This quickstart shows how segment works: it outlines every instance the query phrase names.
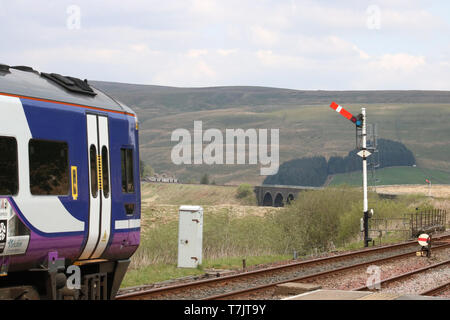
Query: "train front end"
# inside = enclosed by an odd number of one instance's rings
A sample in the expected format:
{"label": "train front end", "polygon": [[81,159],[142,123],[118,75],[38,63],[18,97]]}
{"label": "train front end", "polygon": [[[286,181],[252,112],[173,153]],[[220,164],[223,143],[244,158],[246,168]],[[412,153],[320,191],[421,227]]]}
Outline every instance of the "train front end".
{"label": "train front end", "polygon": [[139,245],[141,211],[139,173],[139,140],[136,114],[126,106],[93,87],[86,81],[57,74],[40,73],[28,67],[0,65],[0,116],[2,120],[0,132],[0,298],[87,299],[114,299],[133,255]]}

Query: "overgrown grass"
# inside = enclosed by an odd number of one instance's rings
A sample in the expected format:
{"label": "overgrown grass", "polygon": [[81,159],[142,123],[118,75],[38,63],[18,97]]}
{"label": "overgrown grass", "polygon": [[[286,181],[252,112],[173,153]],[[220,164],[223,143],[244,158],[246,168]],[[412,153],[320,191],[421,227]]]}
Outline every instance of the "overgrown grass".
{"label": "overgrown grass", "polygon": [[181,278],[187,276],[197,275],[205,273],[199,268],[195,269],[191,269],[177,268],[176,264],[169,264],[160,263],[156,264],[151,264],[143,266],[138,269],[129,269],[121,285],[123,287],[129,287],[158,282],[164,281],[170,279],[174,279]]}
{"label": "overgrown grass", "polygon": [[169,279],[173,279],[204,274],[205,270],[210,269],[227,269],[232,270],[241,269],[243,266],[243,260],[244,258],[247,266],[252,266],[280,261],[284,261],[292,259],[292,255],[265,255],[263,256],[258,256],[226,257],[214,259],[208,259],[204,260],[202,265],[197,268],[177,268],[176,263],[161,263],[144,266],[138,269],[130,269],[127,273],[123,282],[122,283],[122,287],[128,287],[164,281]]}
{"label": "overgrown grass", "polygon": [[[273,217],[269,214],[262,216],[253,216],[235,217],[228,208],[222,208],[212,215],[204,214],[203,241],[203,258],[211,260],[225,257],[246,256],[271,255],[280,252],[278,240],[281,236],[281,230],[274,222]],[[140,247],[134,255],[132,267],[137,268],[150,264],[167,263],[167,264],[176,263],[177,259],[178,241],[178,221],[174,220],[160,225],[142,234]]]}
{"label": "overgrown grass", "polygon": [[[321,252],[337,248],[341,248],[362,247],[359,237],[360,219],[362,215],[362,193],[358,188],[340,187],[303,192],[293,204],[278,210],[268,211],[260,215],[235,215],[229,207],[221,208],[211,213],[205,207],[203,230],[203,268],[242,268],[242,259],[246,259],[247,265],[263,263],[291,258],[294,250],[300,255],[308,255],[314,252]],[[123,285],[127,286],[153,282],[187,275],[202,273],[200,269],[176,269],[178,245],[178,219],[161,219],[155,221],[151,227],[143,230],[140,247],[132,258],[132,263]],[[369,193],[369,207],[374,208],[375,217],[384,218],[402,217],[405,213],[414,211],[416,206],[426,207],[430,204],[424,199],[408,196],[400,197],[396,200],[382,200],[374,193]],[[389,236],[394,240],[394,235]]]}

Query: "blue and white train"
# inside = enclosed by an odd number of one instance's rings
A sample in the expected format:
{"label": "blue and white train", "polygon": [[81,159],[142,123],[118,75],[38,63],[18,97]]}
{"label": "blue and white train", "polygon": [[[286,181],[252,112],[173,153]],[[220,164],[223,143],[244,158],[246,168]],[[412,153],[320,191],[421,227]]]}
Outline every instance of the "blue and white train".
{"label": "blue and white train", "polygon": [[140,240],[140,194],[139,171],[138,127],[137,116],[130,108],[90,85],[87,81],[52,73],[38,72],[27,66],[11,66],[0,64],[0,299],[114,299],[130,262],[130,258],[137,248]]}

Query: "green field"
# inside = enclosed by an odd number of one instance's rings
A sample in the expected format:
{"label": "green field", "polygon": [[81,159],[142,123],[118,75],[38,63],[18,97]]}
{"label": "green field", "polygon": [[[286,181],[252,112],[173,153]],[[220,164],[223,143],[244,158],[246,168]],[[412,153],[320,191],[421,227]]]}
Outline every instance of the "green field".
{"label": "green field", "polygon": [[252,184],[260,184],[266,177],[260,175],[259,165],[174,165],[171,160],[171,150],[178,142],[171,142],[171,133],[178,128],[187,129],[192,135],[194,121],[203,121],[203,131],[215,127],[223,132],[227,129],[279,129],[279,159],[281,163],[297,158],[321,155],[326,157],[335,156],[346,156],[348,152],[355,148],[355,130],[352,124],[328,107],[332,101],[336,101],[355,114],[359,113],[362,107],[366,107],[367,122],[378,124],[379,137],[401,142],[414,153],[417,166],[437,170],[450,171],[450,125],[450,92],[440,91],[308,91],[255,87],[178,88],[99,82],[95,82],[96,85],[130,106],[138,114],[140,126],[140,156],[159,173],[167,172],[175,175],[183,182],[199,182],[201,177],[206,173],[219,184],[238,184],[245,182]]}
{"label": "green field", "polygon": [[[384,168],[376,170],[375,175],[376,180],[376,185],[391,185],[412,184],[427,184],[425,179],[431,180],[431,183],[440,184],[450,184],[450,173],[442,171],[429,169],[425,169],[417,167],[391,167],[389,168]],[[331,186],[333,186],[345,184],[353,186],[362,186],[362,172],[352,172],[349,173],[334,175],[330,183]],[[371,186],[375,185],[375,182],[371,171],[369,169],[368,174],[368,184]]]}

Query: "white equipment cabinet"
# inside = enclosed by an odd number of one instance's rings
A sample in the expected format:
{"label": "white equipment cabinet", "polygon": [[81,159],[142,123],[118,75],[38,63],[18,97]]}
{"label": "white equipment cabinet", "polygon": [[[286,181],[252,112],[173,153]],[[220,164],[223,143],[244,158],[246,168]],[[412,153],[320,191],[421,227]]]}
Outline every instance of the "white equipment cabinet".
{"label": "white equipment cabinet", "polygon": [[203,208],[200,206],[180,206],[179,211],[179,226],[178,249],[178,267],[183,268],[195,268],[202,263],[202,254],[203,212]]}

